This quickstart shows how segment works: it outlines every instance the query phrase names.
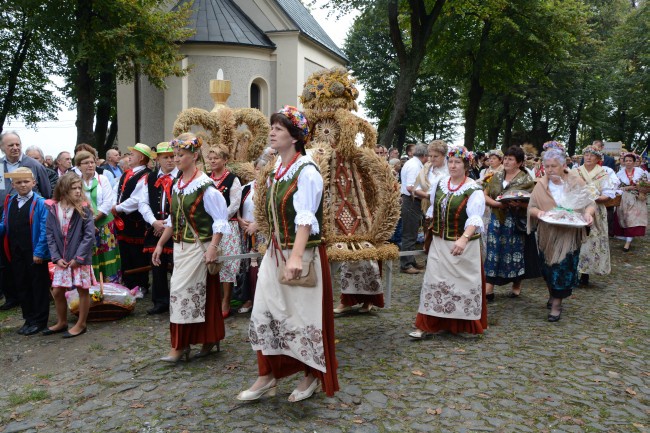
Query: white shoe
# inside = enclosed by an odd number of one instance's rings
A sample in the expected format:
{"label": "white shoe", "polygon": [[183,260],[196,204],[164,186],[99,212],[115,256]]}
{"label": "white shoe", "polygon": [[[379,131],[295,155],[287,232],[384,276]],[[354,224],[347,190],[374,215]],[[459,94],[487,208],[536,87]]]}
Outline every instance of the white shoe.
{"label": "white shoe", "polygon": [[277,388],[277,383],[275,379],[273,379],[263,387],[257,390],[253,391],[249,389],[243,391],[238,394],[237,399],[241,401],[252,401],[256,400],[260,398],[266,394],[269,396],[275,396]]}
{"label": "white shoe", "polygon": [[363,314],[371,312],[373,309],[373,305],[371,304],[367,307],[361,307],[358,311],[358,312]]}
{"label": "white shoe", "polygon": [[300,391],[296,388],[289,397],[289,402],[297,402],[311,397],[314,393],[320,384],[318,379],[315,378],[306,390]]}
{"label": "white shoe", "polygon": [[418,330],[411,332],[407,335],[410,335],[408,336],[414,339],[423,339],[432,336],[433,334],[418,329]]}

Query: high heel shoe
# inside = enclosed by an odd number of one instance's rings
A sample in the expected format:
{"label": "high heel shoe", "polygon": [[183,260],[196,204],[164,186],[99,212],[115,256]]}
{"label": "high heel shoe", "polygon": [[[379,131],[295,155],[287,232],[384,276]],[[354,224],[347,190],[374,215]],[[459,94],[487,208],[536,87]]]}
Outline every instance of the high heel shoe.
{"label": "high heel shoe", "polygon": [[299,391],[297,388],[291,393],[288,400],[291,402],[296,402],[304,400],[311,397],[317,389],[319,387],[320,383],[318,379],[314,378],[314,379],[307,389],[303,391]]}
{"label": "high heel shoe", "polygon": [[[193,356],[193,359],[199,359],[207,356],[213,354],[219,353],[220,351],[220,344],[218,341],[216,344],[204,345],[206,346],[202,347],[200,351]],[[212,350],[216,345],[216,351],[212,351]]]}
{"label": "high heel shoe", "polygon": [[274,396],[276,395],[277,387],[277,383],[274,378],[263,387],[257,390],[253,391],[249,389],[244,391],[240,392],[236,398],[241,401],[253,401],[258,399],[262,397],[263,395]]}
{"label": "high heel shoe", "polygon": [[555,322],[559,321],[561,317],[562,309],[560,308],[559,312],[557,315],[553,315],[549,313],[547,318],[548,322]]}
{"label": "high heel shoe", "polygon": [[189,357],[191,350],[190,346],[184,349],[176,356],[168,356],[160,358],[160,361],[172,363],[176,363],[179,362],[184,356],[186,361],[189,361]]}

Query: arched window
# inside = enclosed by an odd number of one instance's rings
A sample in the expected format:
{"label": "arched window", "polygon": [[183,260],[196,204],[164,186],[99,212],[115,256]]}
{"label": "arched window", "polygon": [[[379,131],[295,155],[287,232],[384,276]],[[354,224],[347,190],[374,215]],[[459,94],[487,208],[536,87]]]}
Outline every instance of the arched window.
{"label": "arched window", "polygon": [[250,87],[250,107],[253,108],[262,110],[261,103],[261,90],[259,85],[255,83],[252,83]]}

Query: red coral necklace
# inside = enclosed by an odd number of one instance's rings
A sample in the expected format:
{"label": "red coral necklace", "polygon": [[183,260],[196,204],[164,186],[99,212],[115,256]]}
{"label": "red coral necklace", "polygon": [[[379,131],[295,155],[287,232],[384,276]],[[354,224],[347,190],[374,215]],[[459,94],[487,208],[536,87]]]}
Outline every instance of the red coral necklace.
{"label": "red coral necklace", "polygon": [[635,184],[633,180],[634,176],[634,170],[633,168],[632,173],[629,173],[626,168],[625,173],[629,181],[631,186],[634,186]]}
{"label": "red coral necklace", "polygon": [[449,193],[450,192],[455,192],[459,190],[466,181],[467,180],[467,176],[466,174],[462,182],[454,189],[451,188],[451,176],[449,179],[447,184]]}
{"label": "red coral necklace", "polygon": [[290,168],[297,160],[301,154],[300,152],[296,152],[296,153],[283,170],[282,171],[282,166],[279,167],[275,174],[274,179],[277,181],[281,179],[288,171]]}
{"label": "red coral necklace", "polygon": [[184,185],[182,184],[183,180],[183,176],[179,179],[177,187],[179,191],[183,191],[194,179],[196,176],[198,172],[198,168],[195,168],[195,172],[194,173],[188,182]]}
{"label": "red coral necklace", "polygon": [[230,173],[227,169],[226,169],[222,175],[220,177],[216,178],[214,175],[210,177],[213,179],[213,180],[218,190],[224,180]]}

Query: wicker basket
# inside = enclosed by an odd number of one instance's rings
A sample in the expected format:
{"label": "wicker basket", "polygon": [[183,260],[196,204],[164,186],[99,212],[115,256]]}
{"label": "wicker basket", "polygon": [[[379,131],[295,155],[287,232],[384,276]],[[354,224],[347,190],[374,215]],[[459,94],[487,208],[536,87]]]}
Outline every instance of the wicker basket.
{"label": "wicker basket", "polygon": [[[112,321],[120,319],[130,314],[135,308],[135,303],[128,305],[129,306],[112,301],[103,300],[99,302],[91,302],[88,315],[87,321],[92,322]],[[103,298],[104,283],[103,282],[103,274],[100,272],[100,279],[99,283],[100,287],[100,292]],[[77,317],[79,313],[78,307],[70,310]]]}
{"label": "wicker basket", "polygon": [[602,203],[605,207],[616,207],[620,205],[621,201],[621,195],[617,195],[613,198],[611,198],[606,201]]}

